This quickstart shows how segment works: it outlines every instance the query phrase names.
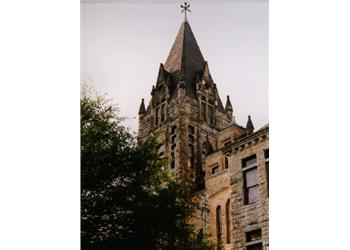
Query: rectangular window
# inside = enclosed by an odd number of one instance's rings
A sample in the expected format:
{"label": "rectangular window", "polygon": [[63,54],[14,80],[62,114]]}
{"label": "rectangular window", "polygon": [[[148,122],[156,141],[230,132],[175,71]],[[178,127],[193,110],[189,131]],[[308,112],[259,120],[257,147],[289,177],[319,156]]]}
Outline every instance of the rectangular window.
{"label": "rectangular window", "polygon": [[263,247],[262,242],[258,242],[256,241],[261,241],[262,237],[262,234],[261,229],[257,229],[246,233],[246,249],[249,250],[263,250]]}
{"label": "rectangular window", "polygon": [[188,166],[192,168],[194,167],[194,146],[190,144],[188,146]]}
{"label": "rectangular window", "polygon": [[259,199],[259,188],[257,172],[257,167],[254,167],[243,172],[244,182],[244,204],[251,204],[257,202]]}
{"label": "rectangular window", "polygon": [[156,110],[156,117],[155,124],[158,125],[159,125],[161,120],[160,121],[161,117],[161,111],[160,107],[157,107]]}
{"label": "rectangular window", "polygon": [[161,120],[162,122],[165,121],[166,109],[165,104],[162,104],[161,113]]}
{"label": "rectangular window", "polygon": [[266,174],[267,188],[267,195],[269,198],[269,163],[268,160],[265,164]]}
{"label": "rectangular window", "polygon": [[176,142],[176,135],[172,135],[174,136],[171,136],[171,142],[172,144]]}
{"label": "rectangular window", "polygon": [[171,168],[174,169],[175,167],[175,156],[176,144],[175,144],[171,146]]}
{"label": "rectangular window", "polygon": [[188,142],[192,144],[194,143],[194,136],[192,135],[190,135],[188,136],[189,140],[188,138],[189,141]]}
{"label": "rectangular window", "polygon": [[210,124],[213,124],[214,122],[214,109],[212,105],[208,105],[208,120]]}
{"label": "rectangular window", "polygon": [[217,165],[213,167],[212,170],[212,174],[214,174],[220,172],[220,167]]}
{"label": "rectangular window", "polygon": [[188,133],[192,135],[196,134],[195,133],[195,130],[193,126],[188,126]]}
{"label": "rectangular window", "polygon": [[200,108],[200,115],[201,117],[205,122],[206,118],[206,103],[201,101]]}
{"label": "rectangular window", "polygon": [[242,160],[242,166],[243,168],[247,167],[251,167],[256,166],[257,161],[255,153],[254,155],[248,157]]}
{"label": "rectangular window", "polygon": [[259,243],[255,243],[257,244],[250,245],[245,248],[248,250],[263,250],[263,246],[261,242]]}
{"label": "rectangular window", "polygon": [[228,158],[225,154],[225,169],[227,169],[229,164],[228,159]]}
{"label": "rectangular window", "polygon": [[249,242],[259,240],[262,238],[262,234],[261,229],[256,229],[258,230],[253,230],[246,233],[246,242]]}
{"label": "rectangular window", "polygon": [[266,177],[267,187],[267,195],[269,198],[269,149],[265,149],[267,150],[264,150],[265,166]]}
{"label": "rectangular window", "polygon": [[264,157],[267,161],[269,158],[269,149],[265,149],[267,150],[264,150]]}

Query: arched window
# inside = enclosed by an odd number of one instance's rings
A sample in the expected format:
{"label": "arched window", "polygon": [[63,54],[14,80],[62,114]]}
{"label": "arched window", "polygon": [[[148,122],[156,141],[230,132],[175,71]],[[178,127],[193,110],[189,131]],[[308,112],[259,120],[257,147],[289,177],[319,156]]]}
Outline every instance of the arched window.
{"label": "arched window", "polygon": [[216,219],[217,235],[217,241],[218,249],[221,249],[221,242],[222,228],[221,211],[221,207],[219,206],[217,206],[216,211]]}
{"label": "arched window", "polygon": [[230,240],[230,200],[229,198],[226,204],[226,242],[228,245],[231,241]]}

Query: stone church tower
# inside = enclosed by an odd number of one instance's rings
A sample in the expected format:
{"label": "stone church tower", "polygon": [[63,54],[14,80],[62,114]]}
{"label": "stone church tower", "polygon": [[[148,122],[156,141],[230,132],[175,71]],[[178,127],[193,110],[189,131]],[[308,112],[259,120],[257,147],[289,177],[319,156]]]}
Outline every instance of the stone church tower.
{"label": "stone church tower", "polygon": [[179,178],[193,182],[197,191],[196,196],[200,204],[200,208],[193,217],[191,221],[201,231],[217,243],[217,249],[224,250],[268,250],[269,245],[268,232],[268,210],[269,194],[268,190],[269,156],[268,142],[269,134],[269,124],[255,131],[250,115],[245,128],[236,124],[231,102],[228,95],[224,106],[220,98],[216,84],[211,75],[208,63],[204,59],[190,26],[185,16],[165,64],[160,64],[157,80],[151,91],[151,99],[146,108],[143,98],[139,110],[139,139],[146,139],[151,135],[155,136],[161,144],[160,152],[168,159],[167,168]]}
{"label": "stone church tower", "polygon": [[169,159],[167,167],[179,177],[195,181],[198,188],[203,188],[203,180],[202,161],[205,155],[216,148],[215,134],[219,131],[233,123],[233,109],[228,95],[225,108],[220,98],[216,84],[211,76],[208,63],[204,59],[190,26],[186,19],[179,30],[174,43],[164,65],[160,64],[157,81],[152,87],[150,104],[146,107],[143,98],[139,110],[139,137],[144,138],[150,135],[156,135],[162,145],[161,152]]}

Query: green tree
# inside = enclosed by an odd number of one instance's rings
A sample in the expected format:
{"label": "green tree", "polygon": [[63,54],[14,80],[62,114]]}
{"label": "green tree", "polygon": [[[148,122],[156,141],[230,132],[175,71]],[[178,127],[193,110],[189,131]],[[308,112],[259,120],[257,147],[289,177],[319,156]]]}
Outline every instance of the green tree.
{"label": "green tree", "polygon": [[164,171],[164,161],[159,154],[159,146],[153,138],[143,142],[137,141],[135,136],[122,126],[118,108],[114,105],[104,96],[99,95],[87,86],[83,86],[81,98],[81,239],[82,249],[184,249],[214,249],[213,245],[205,241],[203,235],[195,230],[189,221],[197,206],[192,196],[192,185],[179,181]]}

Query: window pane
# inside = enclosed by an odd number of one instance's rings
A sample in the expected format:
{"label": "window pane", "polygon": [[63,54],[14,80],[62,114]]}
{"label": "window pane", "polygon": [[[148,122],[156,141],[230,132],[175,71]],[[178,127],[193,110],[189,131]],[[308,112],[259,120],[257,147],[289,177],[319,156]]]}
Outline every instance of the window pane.
{"label": "window pane", "polygon": [[264,150],[264,157],[265,159],[269,159],[269,149],[265,149],[267,150]]}
{"label": "window pane", "polygon": [[201,118],[205,120],[206,114],[206,106],[205,108],[206,104],[203,102],[201,102],[200,108],[200,112]]}
{"label": "window pane", "polygon": [[219,166],[216,166],[212,168],[212,174],[214,174],[220,172],[220,170]]}
{"label": "window pane", "polygon": [[259,244],[255,244],[253,245],[247,246],[247,250],[263,250],[263,248],[262,243],[257,243]]}
{"label": "window pane", "polygon": [[162,105],[161,117],[161,121],[165,121],[165,115],[166,109],[165,108],[165,104]]}
{"label": "window pane", "polygon": [[245,179],[246,187],[248,188],[258,184],[257,172],[257,168],[253,168],[253,169],[248,170],[244,172],[245,174]]}
{"label": "window pane", "polygon": [[194,136],[193,135],[189,135],[188,139],[189,137],[189,143],[192,143],[193,145],[194,141]]}
{"label": "window pane", "polygon": [[246,242],[249,242],[259,240],[262,238],[262,233],[261,229],[256,229],[258,230],[253,230],[246,233]]}
{"label": "window pane", "polygon": [[213,122],[214,111],[213,106],[209,105],[208,106],[208,118],[210,123],[214,123]]}
{"label": "window pane", "polygon": [[258,185],[250,188],[248,188],[248,202],[249,204],[257,202],[259,199],[259,187]]}
{"label": "window pane", "polygon": [[194,134],[195,130],[194,132],[194,127],[192,126],[188,126],[189,135],[190,134]]}
{"label": "window pane", "polygon": [[242,160],[242,167],[244,167],[256,165],[256,155],[252,155],[252,156],[246,158]]}

